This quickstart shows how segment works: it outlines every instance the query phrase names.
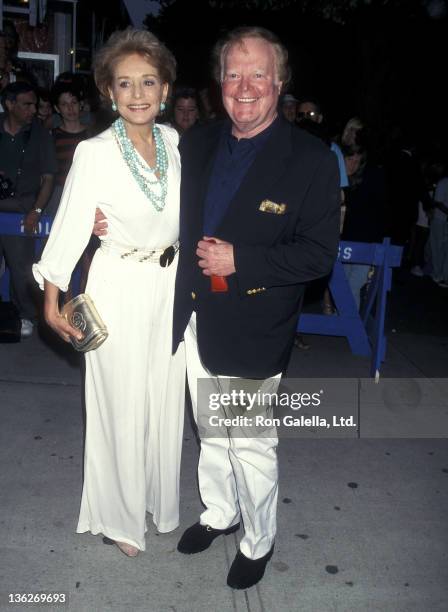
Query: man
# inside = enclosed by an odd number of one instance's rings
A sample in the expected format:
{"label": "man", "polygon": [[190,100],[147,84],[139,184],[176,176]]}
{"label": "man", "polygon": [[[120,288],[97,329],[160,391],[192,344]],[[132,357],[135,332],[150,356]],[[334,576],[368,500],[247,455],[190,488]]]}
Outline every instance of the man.
{"label": "man", "polygon": [[308,119],[313,121],[316,123],[321,124],[323,120],[323,114],[319,103],[313,98],[302,98],[298,103],[297,107],[297,111],[296,118],[299,123],[301,120]]}
{"label": "man", "polygon": [[37,98],[32,86],[25,82],[17,82],[8,85],[2,92],[1,100],[6,112],[0,116],[0,175],[2,179],[2,190],[0,202],[0,212],[24,213],[24,228],[27,236],[0,235],[0,255],[4,256],[11,275],[11,294],[22,321],[22,337],[28,337],[32,334],[35,315],[35,306],[29,291],[29,286],[31,279],[31,268],[34,256],[34,239],[32,235],[36,228],[40,217],[51,195],[53,184],[53,174],[57,170],[53,143],[50,135],[35,118]]}
{"label": "man", "polygon": [[[277,116],[279,95],[289,79],[287,53],[274,34],[261,28],[239,28],[229,33],[215,49],[218,77],[222,86],[223,103],[230,120],[196,128],[185,134],[181,144],[182,165],[180,258],[177,278],[174,317],[174,350],[185,335],[188,376],[194,414],[199,417],[204,408],[199,400],[201,382],[218,393],[231,387],[235,377],[262,390],[277,391],[281,373],[285,371],[293,345],[298,316],[306,282],[330,273],[336,255],[339,235],[339,179],[336,160],[326,145]],[[177,548],[184,554],[198,553],[208,548],[216,537],[236,531],[242,518],[244,533],[227,579],[228,586],[239,589],[248,588],[261,579],[274,548],[278,480],[275,431],[271,436],[233,437],[230,428],[225,437],[203,436],[198,470],[201,498],[206,508],[197,523],[185,531]],[[211,282],[217,284],[223,291],[211,291]]]}

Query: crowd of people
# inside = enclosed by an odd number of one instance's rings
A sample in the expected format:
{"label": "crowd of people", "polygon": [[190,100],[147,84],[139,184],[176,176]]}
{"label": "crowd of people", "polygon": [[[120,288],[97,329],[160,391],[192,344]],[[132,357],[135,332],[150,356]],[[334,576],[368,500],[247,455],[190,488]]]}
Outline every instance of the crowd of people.
{"label": "crowd of people", "polygon": [[[392,138],[388,148],[381,156],[373,149],[370,136],[370,129],[360,117],[355,116],[349,119],[339,133],[333,133],[330,126],[326,125],[320,102],[312,97],[297,97],[286,93],[279,102],[285,119],[312,133],[328,144],[338,158],[341,180],[341,239],[359,242],[381,242],[386,236],[391,238],[391,242],[404,247],[403,265],[408,267],[414,276],[430,276],[442,289],[447,287],[448,263],[447,221],[448,217],[447,199],[445,191],[448,171],[447,162],[448,154],[437,146],[431,151],[420,151],[411,138],[399,133],[397,138]],[[368,268],[355,264],[346,264],[345,270],[358,307],[360,303],[360,289],[365,285]],[[332,314],[333,310],[324,309],[325,313]]]}
{"label": "crowd of people", "polygon": [[[413,273],[430,268],[435,283],[448,287],[448,181],[441,166],[433,195],[417,171],[405,180],[417,182],[414,202],[390,200],[407,163],[418,165],[410,151],[402,149],[393,171],[371,159],[367,127],[359,118],[350,119],[340,137],[329,132],[322,107],[315,98],[297,99],[287,91],[291,75],[286,50],[274,33],[254,26],[230,31],[214,48],[214,68],[227,118],[221,119],[205,92],[174,84],[177,65],[171,52],[149,32],[131,29],[115,33],[95,57],[94,78],[103,101],[98,107],[88,102],[77,74],[61,74],[50,92],[38,91],[26,80],[5,85],[0,96],[5,113],[0,117],[0,169],[2,177],[1,211],[23,213],[28,237],[1,236],[1,249],[11,273],[12,294],[21,315],[23,336],[31,334],[36,313],[28,291],[31,274],[44,291],[44,320],[65,341],[83,334],[60,314],[60,293],[69,289],[71,275],[80,257],[86,257],[86,290],[106,323],[110,335],[100,347],[85,354],[86,438],[84,481],[77,531],[101,534],[130,558],[145,550],[146,512],[151,514],[159,532],[171,531],[179,526],[179,484],[186,372],[195,420],[200,422],[206,408],[201,401],[201,380],[214,395],[235,390],[275,394],[290,357],[306,284],[331,274],[340,238],[376,243],[389,233],[401,244],[408,244]],[[178,541],[178,552],[190,555],[205,551],[217,537],[243,529],[238,551],[226,579],[235,590],[249,588],[261,579],[274,550],[278,488],[277,433],[274,427],[257,436],[226,425],[224,434],[201,433],[198,475],[200,495],[206,510]],[[44,212],[54,216],[51,233],[39,262],[33,265],[33,230]],[[369,269],[348,263],[347,274],[358,307]],[[419,202],[421,214],[431,218],[427,233],[420,230]],[[334,312],[328,291],[323,303],[328,315]],[[270,406],[260,403],[260,414],[269,414]],[[232,415],[223,404],[220,415],[225,419]],[[92,233],[100,239],[92,247]]]}

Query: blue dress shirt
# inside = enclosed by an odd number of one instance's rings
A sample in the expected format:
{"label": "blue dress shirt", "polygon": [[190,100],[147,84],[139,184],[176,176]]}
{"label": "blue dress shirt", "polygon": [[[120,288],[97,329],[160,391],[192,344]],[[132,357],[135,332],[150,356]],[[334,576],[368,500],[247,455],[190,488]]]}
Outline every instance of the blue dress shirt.
{"label": "blue dress shirt", "polygon": [[204,210],[204,235],[213,236],[225,214],[231,202],[254,160],[269,138],[278,119],[278,118],[264,130],[252,138],[243,138],[239,140],[231,134],[231,123],[226,123],[223,127],[214,164],[209,181]]}

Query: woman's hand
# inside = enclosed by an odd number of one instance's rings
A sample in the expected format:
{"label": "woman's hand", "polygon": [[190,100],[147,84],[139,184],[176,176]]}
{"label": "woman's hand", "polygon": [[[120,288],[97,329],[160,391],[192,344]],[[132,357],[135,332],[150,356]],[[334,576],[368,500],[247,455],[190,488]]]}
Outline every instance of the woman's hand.
{"label": "woman's hand", "polygon": [[44,314],[46,322],[65,342],[70,342],[70,336],[82,341],[83,335],[81,331],[71,326],[66,319],[59,313],[58,302],[59,291],[58,287],[46,279],[45,278],[44,285],[45,295],[44,310]]}
{"label": "woman's hand", "polygon": [[82,332],[75,328],[70,325],[64,316],[63,316],[57,311],[53,311],[49,312],[45,312],[45,319],[47,324],[66,342],[70,342],[70,336],[78,340],[82,340],[83,336]]}

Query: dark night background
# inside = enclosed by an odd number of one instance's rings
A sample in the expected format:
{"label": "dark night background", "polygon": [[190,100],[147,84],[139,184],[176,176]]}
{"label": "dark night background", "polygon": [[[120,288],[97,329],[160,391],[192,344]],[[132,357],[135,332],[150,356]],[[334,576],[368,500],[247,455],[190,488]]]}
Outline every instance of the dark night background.
{"label": "dark night background", "polygon": [[360,115],[371,129],[371,136],[378,150],[385,149],[400,128],[400,132],[428,151],[444,147],[447,122],[448,97],[444,86],[447,24],[447,5],[441,0],[426,2],[422,0],[345,0],[333,2],[298,0],[262,1],[162,0],[159,15],[146,17],[145,25],[167,44],[178,60],[178,82],[202,87],[210,82],[209,56],[213,44],[224,31],[238,25],[262,25],[277,33],[289,50],[294,79],[288,90],[298,96],[311,94],[322,102],[326,118],[336,133],[352,115]]}

